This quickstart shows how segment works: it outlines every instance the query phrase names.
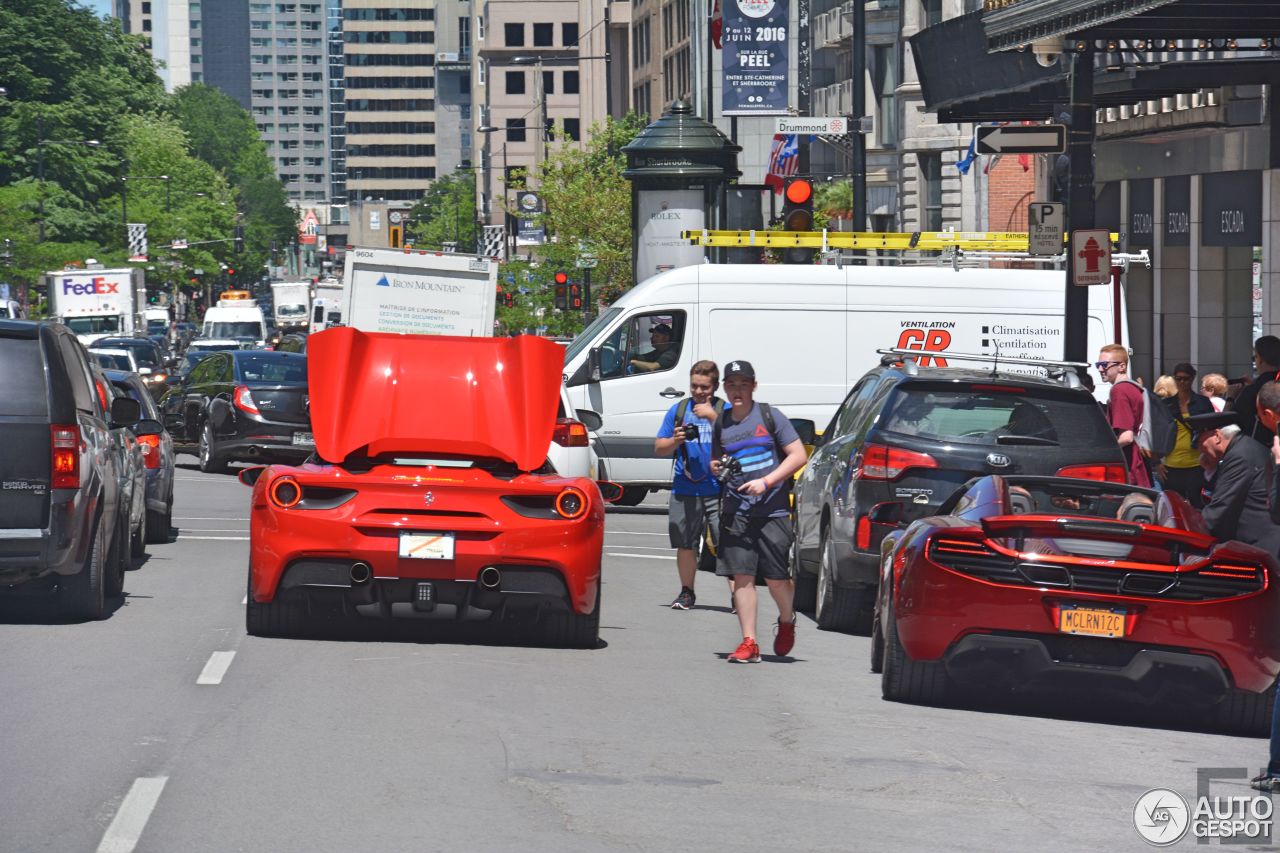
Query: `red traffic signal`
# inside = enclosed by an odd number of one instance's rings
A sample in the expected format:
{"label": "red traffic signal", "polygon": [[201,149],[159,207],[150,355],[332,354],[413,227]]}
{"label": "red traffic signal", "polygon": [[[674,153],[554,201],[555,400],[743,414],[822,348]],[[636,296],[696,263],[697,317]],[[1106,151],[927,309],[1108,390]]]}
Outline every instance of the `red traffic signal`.
{"label": "red traffic signal", "polygon": [[797,205],[802,205],[808,202],[812,197],[813,192],[811,183],[807,180],[803,179],[793,179],[787,185],[785,189],[785,196],[788,202]]}
{"label": "red traffic signal", "polygon": [[564,272],[556,272],[554,275],[554,283],[558,286],[565,286],[568,282],[568,275]]}
{"label": "red traffic signal", "polygon": [[505,307],[509,308],[513,308],[515,304],[514,294],[508,292],[504,296],[504,301]]}
{"label": "red traffic signal", "polygon": [[[813,187],[809,180],[801,178],[794,178],[787,181],[784,188],[783,231],[804,232],[813,230],[814,220]],[[785,264],[812,264],[815,253],[813,249],[797,248],[787,248],[782,251],[782,259]]]}

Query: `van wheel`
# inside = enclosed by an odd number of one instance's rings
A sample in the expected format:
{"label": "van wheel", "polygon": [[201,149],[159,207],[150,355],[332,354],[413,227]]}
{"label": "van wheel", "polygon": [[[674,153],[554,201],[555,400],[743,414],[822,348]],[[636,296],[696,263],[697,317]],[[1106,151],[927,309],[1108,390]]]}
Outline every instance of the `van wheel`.
{"label": "van wheel", "polygon": [[815,618],[819,629],[852,633],[866,633],[870,626],[862,624],[861,613],[865,610],[864,603],[869,591],[864,587],[843,588],[834,583],[835,560],[834,548],[829,529],[822,534],[820,549],[820,561],[816,581]]}
{"label": "van wheel", "polygon": [[84,620],[100,620],[106,616],[104,589],[104,534],[100,521],[95,530],[93,543],[83,567],[77,575],[63,578],[60,582],[58,603],[62,615],[68,618]]}
{"label": "van wheel", "polygon": [[632,507],[637,506],[643,502],[649,491],[646,487],[638,487],[630,486],[623,488],[622,494],[617,501],[616,500],[614,505]]}
{"label": "van wheel", "polygon": [[206,423],[201,432],[198,457],[200,470],[206,473],[225,473],[228,469],[227,463],[216,451],[215,440],[211,426]]}

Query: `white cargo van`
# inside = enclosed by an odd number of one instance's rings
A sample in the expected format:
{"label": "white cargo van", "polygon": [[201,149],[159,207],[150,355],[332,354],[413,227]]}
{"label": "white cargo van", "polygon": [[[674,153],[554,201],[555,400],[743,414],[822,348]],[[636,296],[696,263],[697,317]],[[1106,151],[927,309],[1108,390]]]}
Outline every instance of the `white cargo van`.
{"label": "white cargo van", "polygon": [[[265,317],[262,310],[247,291],[224,291],[216,304],[205,311],[199,341],[204,342],[220,341],[225,343],[238,342],[244,345],[261,347],[265,344],[266,334]],[[194,342],[192,348],[200,348]]]}
{"label": "white cargo van", "polygon": [[[672,461],[653,454],[654,437],[667,409],[687,393],[690,367],[698,360],[711,359],[721,367],[733,358],[751,361],[760,379],[756,397],[780,408],[788,417],[810,419],[822,430],[854,382],[879,362],[876,349],[899,347],[939,352],[935,365],[943,366],[946,351],[1058,360],[1063,358],[1064,272],[1054,271],[905,266],[890,267],[703,264],[672,269],[640,283],[605,311],[571,343],[566,352],[565,373],[573,407],[600,413],[604,424],[594,437],[602,477],[628,487],[621,504],[637,502],[651,489],[669,487]],[[1113,337],[1111,287],[1090,288],[1088,358]],[[656,371],[638,372],[631,359],[652,352],[650,328],[663,322],[672,328],[671,354]]]}

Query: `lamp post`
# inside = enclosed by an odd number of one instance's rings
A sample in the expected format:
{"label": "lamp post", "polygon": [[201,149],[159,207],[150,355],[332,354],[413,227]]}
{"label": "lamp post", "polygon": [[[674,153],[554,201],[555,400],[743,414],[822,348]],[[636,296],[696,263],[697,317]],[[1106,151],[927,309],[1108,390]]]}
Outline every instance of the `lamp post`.
{"label": "lamp post", "polygon": [[37,175],[40,189],[38,206],[39,216],[38,242],[43,243],[45,238],[44,180],[44,146],[49,145],[82,145],[93,148],[99,147],[100,143],[97,139],[83,140],[46,140],[42,137],[44,132],[43,118],[37,118]]}
{"label": "lamp post", "polygon": [[[171,212],[171,177],[167,175],[158,175],[154,176],[146,175],[141,176],[127,175],[121,175],[122,224],[126,248],[128,247],[127,187],[127,181],[132,180],[160,180],[165,183],[166,193],[166,213]],[[122,160],[121,167],[125,166]]]}
{"label": "lamp post", "polygon": [[[503,160],[503,196],[504,255],[509,258],[511,254],[511,230],[509,212],[508,186],[506,179],[508,174],[507,145],[504,143],[500,150]],[[492,155],[486,153],[485,164],[485,184],[486,198],[492,198],[490,175],[492,170],[491,160]],[[488,125],[483,125],[476,128],[476,132],[484,134],[490,134],[504,130],[496,126]]]}

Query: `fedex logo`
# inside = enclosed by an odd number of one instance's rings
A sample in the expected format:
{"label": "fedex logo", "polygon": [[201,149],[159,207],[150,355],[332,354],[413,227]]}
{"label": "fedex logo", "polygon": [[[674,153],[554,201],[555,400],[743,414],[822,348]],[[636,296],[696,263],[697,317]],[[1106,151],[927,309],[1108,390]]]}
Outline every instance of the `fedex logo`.
{"label": "fedex logo", "polygon": [[100,277],[95,277],[88,283],[77,283],[74,279],[64,278],[62,288],[64,295],[69,294],[83,295],[96,294],[118,294],[118,282],[112,282]]}

